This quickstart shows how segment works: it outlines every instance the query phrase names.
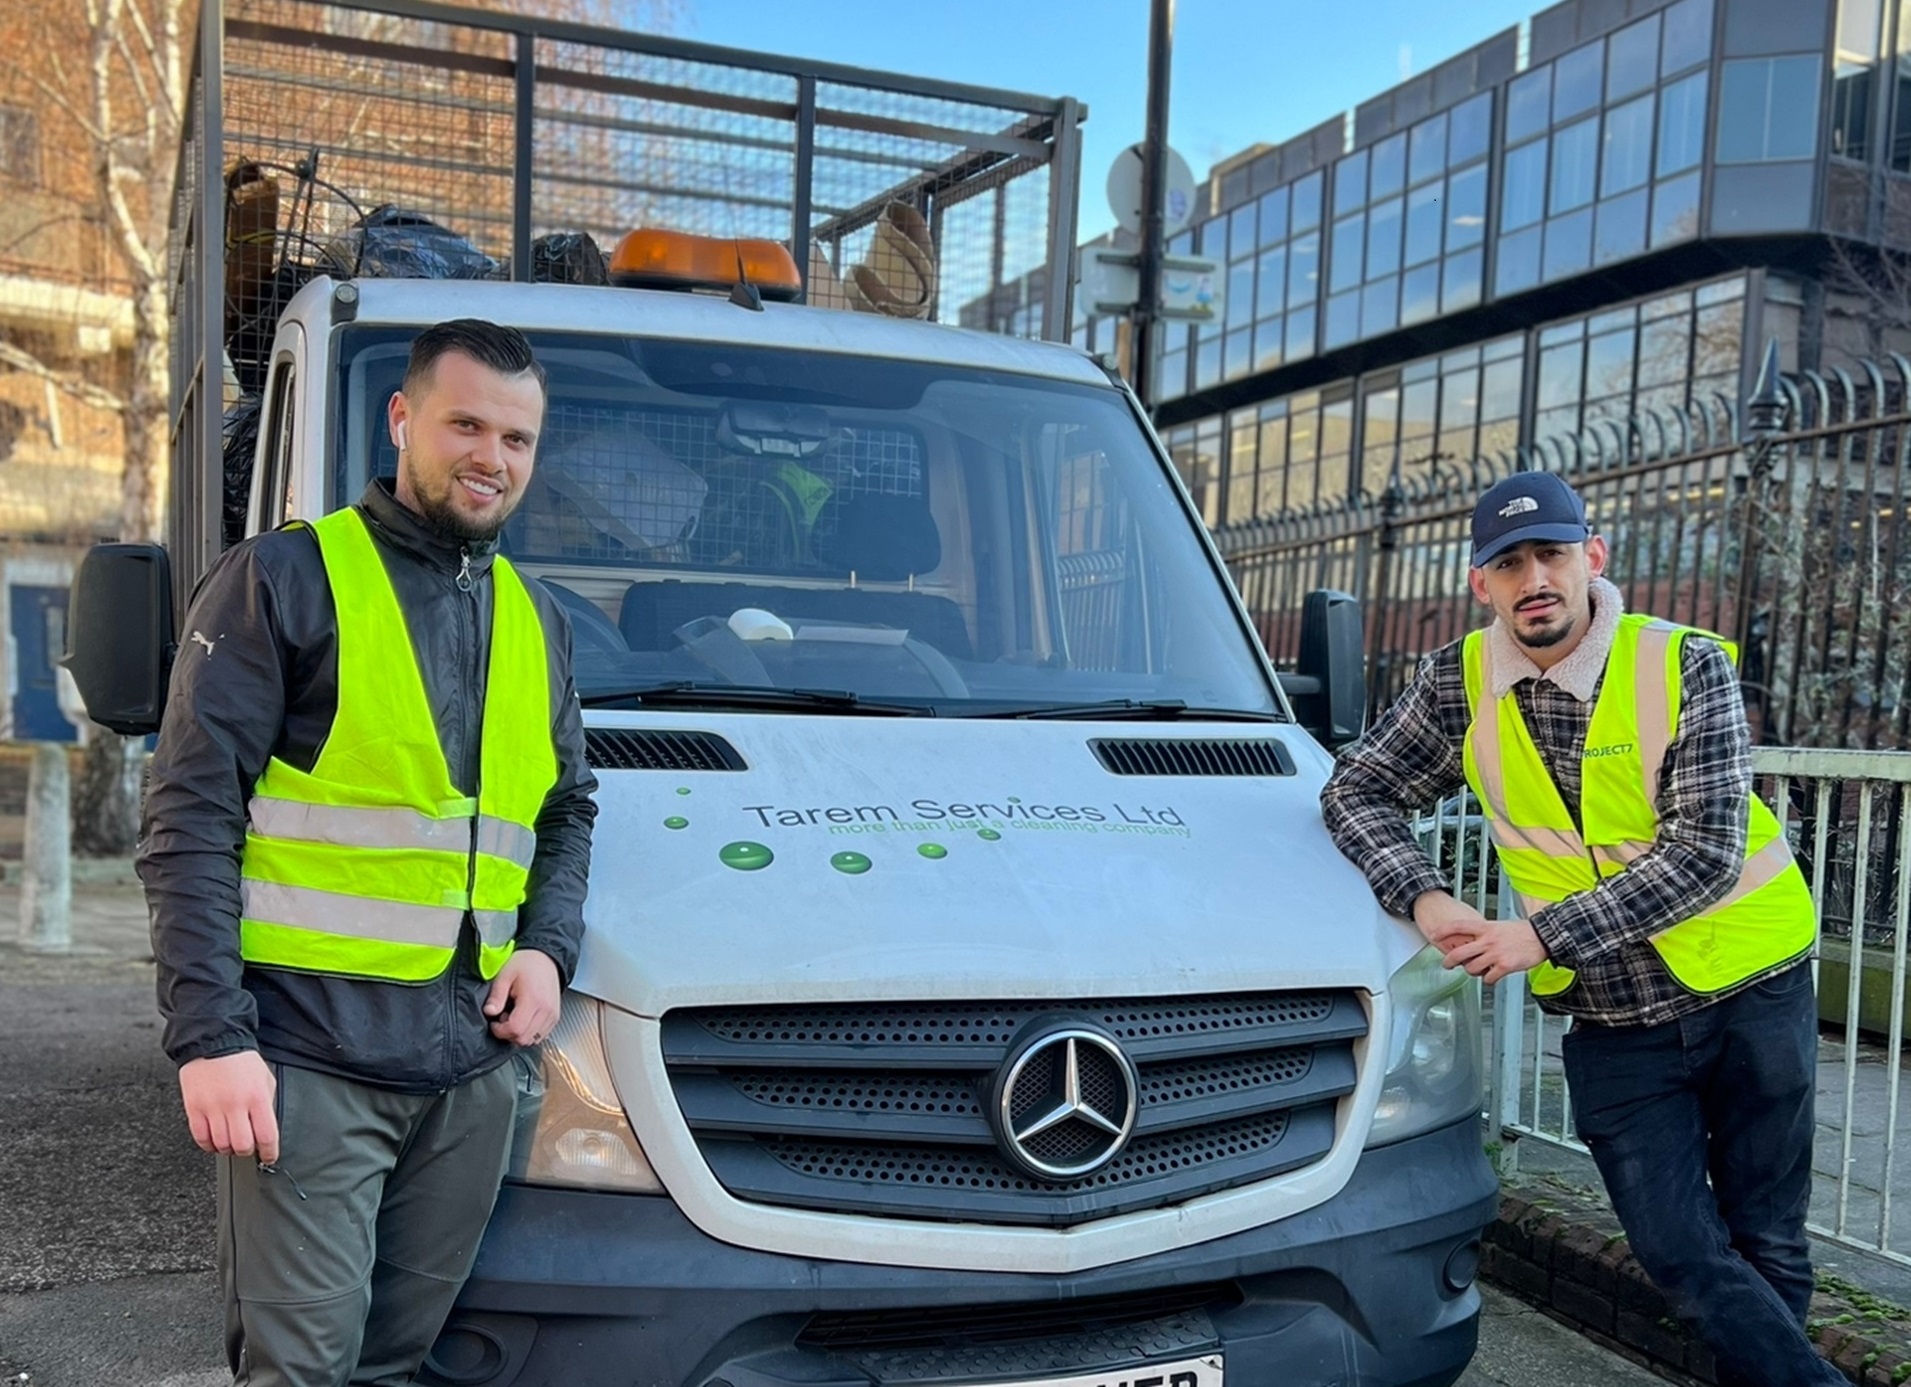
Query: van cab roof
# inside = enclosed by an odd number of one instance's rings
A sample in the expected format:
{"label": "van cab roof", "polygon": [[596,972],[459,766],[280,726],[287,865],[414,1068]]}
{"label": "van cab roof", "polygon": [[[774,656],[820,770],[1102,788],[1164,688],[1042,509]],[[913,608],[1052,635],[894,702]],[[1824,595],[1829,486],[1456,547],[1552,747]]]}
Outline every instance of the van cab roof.
{"label": "van cab roof", "polygon": [[[862,313],[767,302],[762,313],[741,308],[718,294],[488,281],[362,279],[351,281],[359,293],[355,322],[380,325],[423,325],[465,315],[501,321],[527,331],[598,332],[910,360],[1031,375],[1107,388],[1110,378],[1091,358],[1072,346]],[[320,327],[327,321],[326,302],[340,282],[323,276],[302,288],[284,314]]]}

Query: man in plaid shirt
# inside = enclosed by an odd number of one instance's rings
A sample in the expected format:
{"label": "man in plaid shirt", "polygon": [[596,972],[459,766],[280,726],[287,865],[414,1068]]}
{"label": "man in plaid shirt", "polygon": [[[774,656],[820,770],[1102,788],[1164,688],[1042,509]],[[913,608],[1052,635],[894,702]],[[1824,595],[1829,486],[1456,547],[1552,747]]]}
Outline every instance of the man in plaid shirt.
{"label": "man in plaid shirt", "polygon": [[[1637,1257],[1715,1354],[1724,1384],[1831,1384],[1845,1379],[1818,1356],[1802,1329],[1813,1285],[1804,1221],[1809,1197],[1817,1016],[1805,954],[1813,937],[1809,897],[1774,819],[1752,796],[1750,739],[1730,653],[1714,638],[1625,614],[1620,591],[1603,577],[1608,555],[1575,491],[1554,474],[1521,472],[1489,489],[1474,509],[1471,590],[1496,618],[1485,632],[1435,651],[1380,721],[1341,758],[1321,797],[1327,828],[1390,912],[1413,920],[1448,963],[1491,982],[1528,969],[1542,1008],[1574,1019],[1562,1049],[1578,1130],[1592,1151]],[[1471,784],[1480,795],[1525,918],[1490,920],[1454,897],[1415,840],[1406,818]],[[1608,831],[1631,815],[1644,821],[1629,835]]]}

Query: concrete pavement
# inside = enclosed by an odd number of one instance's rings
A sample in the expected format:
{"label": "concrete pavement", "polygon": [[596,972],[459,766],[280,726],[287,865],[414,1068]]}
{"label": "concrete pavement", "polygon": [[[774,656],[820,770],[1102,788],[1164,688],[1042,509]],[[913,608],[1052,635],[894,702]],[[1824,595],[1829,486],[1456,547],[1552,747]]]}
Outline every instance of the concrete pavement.
{"label": "concrete pavement", "polygon": [[[64,955],[33,954],[16,945],[17,890],[0,888],[0,1050],[10,1061],[0,1072],[0,1253],[0,1387],[223,1387],[220,1311],[212,1264],[212,1163],[191,1144],[178,1110],[174,1069],[161,1053],[143,903],[134,887],[77,887],[74,893],[74,950]],[[1575,1387],[1663,1380],[1603,1350],[1522,1303],[1488,1289],[1480,1352],[1461,1387]]]}

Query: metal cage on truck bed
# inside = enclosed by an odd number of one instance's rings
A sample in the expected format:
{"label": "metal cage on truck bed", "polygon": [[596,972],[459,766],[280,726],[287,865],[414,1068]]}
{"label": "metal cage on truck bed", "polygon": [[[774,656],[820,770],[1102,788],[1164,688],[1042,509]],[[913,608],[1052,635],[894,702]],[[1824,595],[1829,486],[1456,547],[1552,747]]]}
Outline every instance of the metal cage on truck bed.
{"label": "metal cage on truck bed", "polygon": [[279,309],[312,276],[367,274],[368,227],[445,278],[571,279],[585,235],[608,255],[621,233],[637,226],[776,240],[790,248],[813,301],[856,305],[859,281],[901,218],[930,253],[916,316],[955,323],[961,304],[999,305],[987,327],[1066,340],[1079,175],[1081,103],[725,48],[581,24],[406,0],[203,0],[172,219],[174,459],[169,541],[188,588],[222,547],[221,430],[230,396],[259,390]]}

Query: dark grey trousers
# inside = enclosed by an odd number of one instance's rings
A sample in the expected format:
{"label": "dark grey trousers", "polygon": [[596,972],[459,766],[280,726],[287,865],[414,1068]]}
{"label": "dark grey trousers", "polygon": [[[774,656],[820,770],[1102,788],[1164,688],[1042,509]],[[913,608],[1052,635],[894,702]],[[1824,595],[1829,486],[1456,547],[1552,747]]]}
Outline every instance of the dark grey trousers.
{"label": "dark grey trousers", "polygon": [[468,1275],[508,1159],[516,1097],[516,1065],[509,1063],[441,1094],[413,1095],[386,1091],[313,1071],[275,1064],[282,1158],[269,1170],[250,1158],[220,1157],[217,1188],[219,1269],[225,1296],[227,1352],[236,1387],[391,1387],[411,1383]]}

